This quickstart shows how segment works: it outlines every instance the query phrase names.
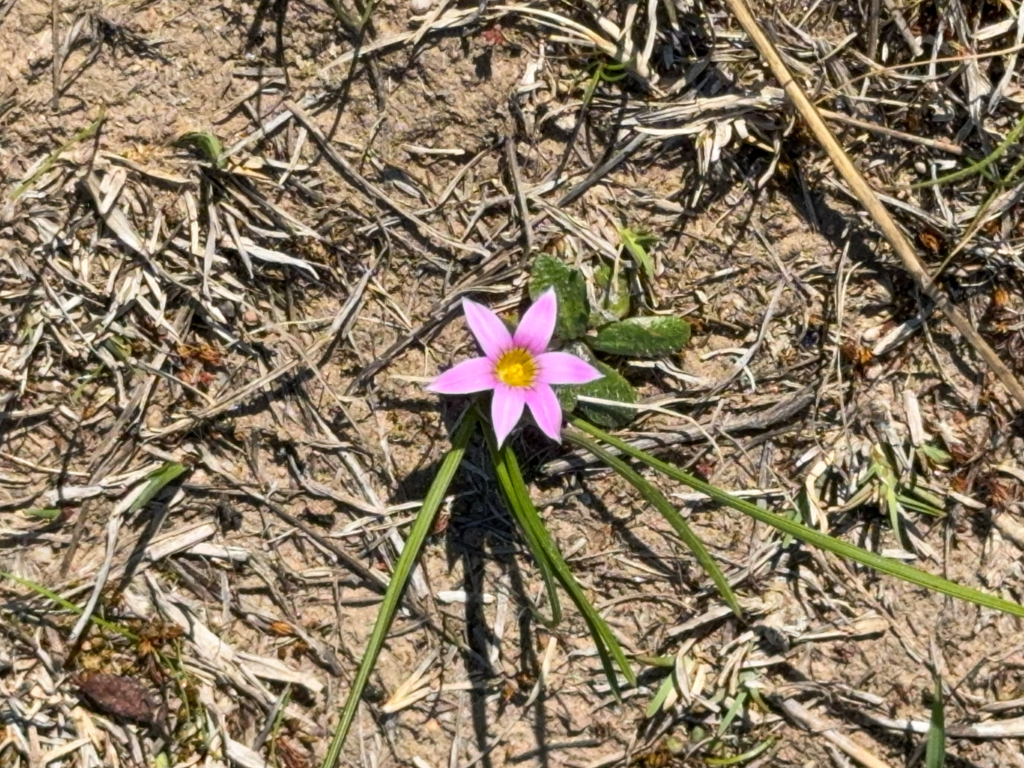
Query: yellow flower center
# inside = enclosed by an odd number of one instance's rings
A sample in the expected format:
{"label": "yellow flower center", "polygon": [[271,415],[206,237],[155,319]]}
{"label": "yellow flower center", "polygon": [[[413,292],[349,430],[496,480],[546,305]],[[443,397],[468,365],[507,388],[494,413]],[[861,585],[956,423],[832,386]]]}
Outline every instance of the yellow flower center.
{"label": "yellow flower center", "polygon": [[499,359],[495,368],[495,372],[498,379],[509,386],[518,387],[528,387],[532,385],[536,377],[537,371],[537,366],[534,358],[526,349],[514,348],[503,354]]}

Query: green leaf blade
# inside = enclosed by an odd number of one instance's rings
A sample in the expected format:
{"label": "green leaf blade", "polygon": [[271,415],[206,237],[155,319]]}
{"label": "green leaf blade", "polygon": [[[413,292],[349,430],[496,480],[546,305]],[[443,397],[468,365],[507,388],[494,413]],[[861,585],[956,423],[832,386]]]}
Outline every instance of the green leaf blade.
{"label": "green leaf blade", "polygon": [[716,562],[701,540],[678,511],[661,492],[623,461],[589,440],[573,431],[567,431],[563,433],[565,440],[588,450],[637,489],[643,498],[658,510],[693,554],[700,565],[712,580],[726,604],[731,608],[736,616],[742,618],[742,610],[728,581]]}
{"label": "green leaf blade", "polygon": [[613,662],[631,685],[636,685],[636,677],[617,639],[604,619],[588,599],[569,569],[555,543],[551,537],[531,500],[513,451],[508,445],[498,448],[492,434],[487,432],[488,443],[497,476],[505,496],[512,504],[511,510],[524,533],[537,561],[546,560],[549,567],[581,613],[594,640],[607,677],[614,693],[618,696],[618,687]]}
{"label": "green leaf blade", "polygon": [[891,558],[878,555],[777,514],[766,511],[751,503],[727,493],[609,434],[580,418],[571,418],[570,423],[590,435],[718,502],[811,545],[926,589],[1008,614],[1024,617],[1024,606],[950,581]]}
{"label": "green leaf blade", "polygon": [[691,331],[690,324],[680,318],[668,316],[648,316],[629,318],[606,326],[599,331],[596,336],[588,340],[589,345],[595,350],[623,356],[656,358],[679,351],[689,342]]}
{"label": "green leaf blade", "polygon": [[335,768],[365,689],[390,629],[404,590],[449,487],[462,460],[478,421],[478,413],[475,407],[470,407],[464,415],[452,439],[452,446],[442,463],[430,487],[396,564],[386,591],[358,671],[349,691],[342,713],[321,768]]}
{"label": "green leaf blade", "polygon": [[593,365],[603,374],[603,378],[581,386],[568,387],[577,398],[576,410],[595,423],[613,429],[625,426],[635,419],[636,411],[627,405],[621,406],[587,402],[577,399],[581,396],[595,398],[607,401],[634,404],[638,401],[637,393],[631,384],[613,368],[599,361],[592,361]]}
{"label": "green leaf blade", "polygon": [[218,169],[223,168],[226,162],[223,156],[223,145],[216,135],[207,131],[198,131],[184,134],[175,142],[179,146],[195,148],[211,166]]}
{"label": "green leaf blade", "polygon": [[935,686],[929,728],[927,736],[925,764],[927,768],[943,768],[945,761],[945,737],[943,693],[941,679],[936,673],[935,680]]}
{"label": "green leaf blade", "polygon": [[186,466],[176,462],[168,462],[160,468],[151,473],[143,490],[132,502],[128,510],[128,515],[133,514],[144,507],[151,501],[168,485],[186,471]]}
{"label": "green leaf blade", "polygon": [[581,272],[571,268],[556,258],[546,255],[541,255],[533,263],[529,288],[530,297],[534,301],[549,288],[554,288],[558,303],[558,315],[556,323],[556,332],[559,338],[567,341],[578,338],[586,332],[590,311],[585,280]]}
{"label": "green leaf blade", "polygon": [[645,718],[650,719],[657,715],[671,692],[676,686],[676,681],[674,677],[674,673],[670,673],[663,681],[658,691],[645,710]]}

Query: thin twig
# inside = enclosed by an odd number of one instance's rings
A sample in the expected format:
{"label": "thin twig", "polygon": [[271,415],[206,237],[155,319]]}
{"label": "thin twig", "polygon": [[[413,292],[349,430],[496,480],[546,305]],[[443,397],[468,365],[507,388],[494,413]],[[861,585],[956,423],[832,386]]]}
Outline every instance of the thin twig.
{"label": "thin twig", "polygon": [[52,52],[52,88],[51,107],[55,112],[59,107],[60,81],[60,71],[62,64],[59,41],[59,0],[51,0],[51,20]]}
{"label": "thin twig", "polygon": [[533,250],[533,234],[530,222],[528,205],[521,178],[517,155],[518,150],[515,136],[507,136],[505,143],[508,170],[521,220],[521,229],[523,240],[524,253],[530,254]]}
{"label": "thin twig", "polygon": [[819,108],[820,114],[830,120],[865,129],[877,133],[960,156],[964,155],[964,150],[961,145],[907,133],[855,118],[839,113]]}
{"label": "thin twig", "polygon": [[781,709],[799,726],[813,733],[819,734],[866,768],[890,768],[890,766],[842,734],[835,728],[820,720],[798,702],[793,699],[787,699],[781,703]]}

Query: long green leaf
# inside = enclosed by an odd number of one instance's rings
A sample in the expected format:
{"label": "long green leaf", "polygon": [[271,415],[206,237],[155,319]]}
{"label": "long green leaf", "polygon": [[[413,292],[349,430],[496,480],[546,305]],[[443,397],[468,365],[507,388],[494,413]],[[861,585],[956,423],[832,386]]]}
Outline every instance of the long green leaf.
{"label": "long green leaf", "polygon": [[935,688],[929,728],[927,736],[925,768],[943,768],[945,761],[945,739],[943,694],[941,679],[937,673],[935,679]]}
{"label": "long green leaf", "polygon": [[721,738],[725,733],[744,705],[749,695],[746,690],[741,690],[735,697],[726,714],[721,720],[717,729],[717,737]]}
{"label": "long green leaf", "polygon": [[572,425],[609,445],[722,504],[734,509],[814,546],[924,588],[1009,614],[1024,617],[1024,606],[993,596],[972,588],[960,585],[887,557],[883,557],[799,523],[776,514],[768,512],[744,500],[731,495],[607,433],[578,417],[569,420]]}
{"label": "long green leaf", "polygon": [[11,201],[15,201],[26,191],[45,173],[55,164],[62,154],[79,142],[92,138],[105,120],[105,108],[101,108],[98,118],[88,126],[77,133],[67,142],[51,153],[35,172],[15,189],[11,196]]}
{"label": "long green leaf", "polygon": [[452,439],[452,446],[436,474],[399,557],[384,597],[368,644],[353,682],[327,754],[322,764],[322,768],[334,768],[358,708],[359,703],[391,626],[406,584],[418,559],[424,543],[433,526],[436,515],[465,453],[478,419],[476,407],[471,407],[464,415]]}
{"label": "long green leaf", "polygon": [[498,448],[492,435],[488,429],[487,438],[499,483],[503,485],[506,498],[513,501],[513,512],[525,534],[537,560],[546,559],[558,580],[583,616],[594,639],[612,689],[617,695],[618,687],[613,667],[612,660],[632,686],[636,684],[636,678],[618,641],[603,618],[590,602],[569,569],[555,543],[546,529],[529,496],[515,454],[508,445]]}
{"label": "long green leaf", "polygon": [[615,471],[638,490],[643,498],[655,507],[670,524],[684,543],[692,552],[701,566],[709,575],[725,601],[738,617],[742,617],[742,611],[732,590],[724,574],[701,540],[693,531],[683,517],[664,495],[622,460],[614,456],[590,440],[576,433],[567,431],[563,434],[566,440],[588,450],[604,463]]}
{"label": "long green leaf", "polygon": [[139,495],[133,501],[128,510],[128,514],[133,514],[147,505],[161,490],[186,471],[186,466],[176,462],[167,462],[161,467],[151,473],[148,477],[146,485]]}
{"label": "long green leaf", "polygon": [[[537,533],[535,522],[528,512],[532,505],[524,485],[514,481],[506,466],[495,459],[494,463],[499,485],[504,501],[522,531],[542,577],[552,612],[551,618],[545,617],[531,601],[527,601],[528,608],[536,619],[549,628],[553,628],[561,622],[562,612],[557,587],[557,576],[550,561],[544,554],[543,548]],[[493,449],[491,453],[493,460],[496,455]]]}
{"label": "long green leaf", "polygon": [[661,709],[671,692],[676,686],[677,682],[675,678],[674,672],[671,672],[663,681],[658,691],[645,710],[645,716],[648,720],[656,716]]}
{"label": "long green leaf", "polygon": [[768,738],[753,748],[739,755],[726,758],[715,758],[707,757],[703,759],[709,768],[719,768],[725,766],[729,766],[738,765],[752,760],[771,748],[776,742],[776,738]]}
{"label": "long green leaf", "polygon": [[950,183],[970,176],[976,173],[981,173],[1002,156],[1009,148],[1017,143],[1024,131],[1024,117],[1011,130],[1006,137],[989,155],[977,162],[965,168],[942,177],[901,187],[905,189],[920,189]]}

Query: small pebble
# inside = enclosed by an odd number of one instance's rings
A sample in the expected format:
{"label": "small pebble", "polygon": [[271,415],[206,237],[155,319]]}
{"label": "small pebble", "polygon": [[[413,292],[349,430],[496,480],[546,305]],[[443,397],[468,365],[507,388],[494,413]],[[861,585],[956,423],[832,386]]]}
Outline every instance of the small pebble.
{"label": "small pebble", "polygon": [[434,0],[410,0],[410,8],[413,14],[423,14],[429,11],[433,4]]}
{"label": "small pebble", "polygon": [[243,323],[248,326],[255,326],[259,321],[259,315],[254,309],[246,309],[242,316]]}

